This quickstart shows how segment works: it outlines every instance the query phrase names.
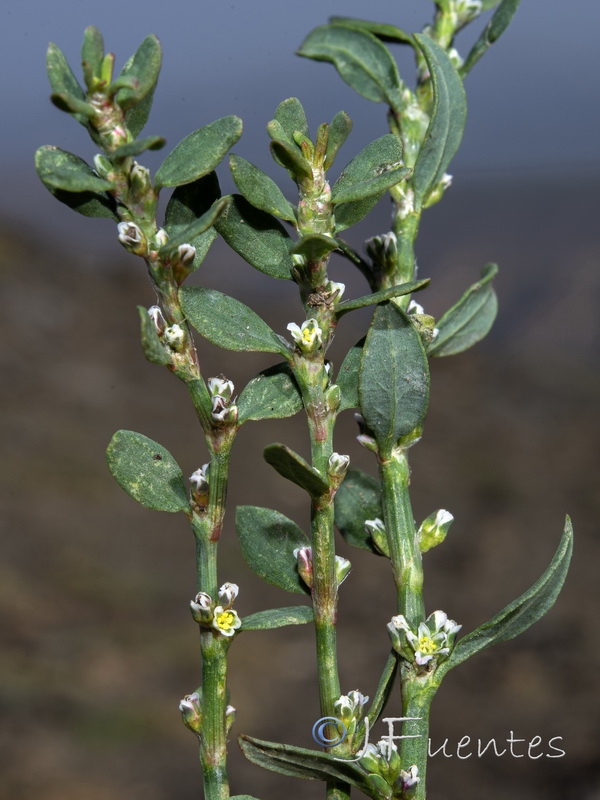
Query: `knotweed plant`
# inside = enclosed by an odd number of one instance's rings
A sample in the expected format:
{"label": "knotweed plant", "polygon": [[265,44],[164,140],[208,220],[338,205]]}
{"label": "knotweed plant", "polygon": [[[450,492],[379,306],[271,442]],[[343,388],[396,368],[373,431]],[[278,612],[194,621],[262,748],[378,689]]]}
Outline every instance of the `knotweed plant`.
{"label": "knotweed plant", "polygon": [[[520,0],[435,0],[434,19],[421,33],[411,34],[393,25],[339,17],[312,31],[299,48],[300,56],[333,63],[343,80],[367,100],[387,105],[389,129],[352,157],[334,183],[327,176],[350,134],[353,123],[343,110],[311,132],[300,99],[284,99],[267,126],[272,157],[282,169],[283,188],[238,153],[229,157],[238,194],[221,198],[216,169],[243,132],[241,119],[228,115],[189,134],[168,154],[154,175],[135,159],[166,144],[161,136],[142,136],[162,63],[158,38],[149,35],[117,76],[98,29],[86,29],[82,51],[83,83],[79,83],[58,46],[49,46],[47,63],[54,104],[86,128],[99,151],[92,165],[52,145],[36,151],[37,174],[56,198],[84,216],[112,218],[120,244],[146,264],[157,302],[149,308],[138,306],[143,352],[148,360],[174,374],[186,387],[207,445],[187,483],[172,453],[141,433],[118,430],[107,448],[108,467],[123,489],[145,507],[184,514],[196,540],[197,587],[190,587],[192,619],[198,628],[201,645],[201,684],[179,703],[183,722],[198,736],[205,798],[228,799],[227,746],[235,714],[227,693],[227,653],[242,633],[304,623],[315,627],[318,692],[322,717],[316,728],[325,749],[307,749],[240,736],[241,749],[250,761],[288,776],[324,781],[328,798],[345,800],[354,787],[375,800],[425,797],[429,707],[446,673],[477,652],[522,633],[551,607],[564,581],[573,542],[568,518],[556,555],[538,583],[494,617],[466,635],[446,611],[425,609],[423,594],[423,554],[444,541],[453,517],[441,508],[418,525],[411,510],[409,452],[422,438],[429,397],[429,358],[449,357],[476,344],[490,329],[498,307],[492,283],[497,266],[486,264],[479,279],[436,321],[421,300],[430,281],[416,274],[414,246],[423,212],[442,198],[452,181],[447,171],[460,142],[467,114],[463,79],[510,22]],[[263,457],[279,474],[305,491],[312,516],[308,532],[275,509],[243,505],[234,512],[239,540],[245,560],[260,577],[286,591],[307,596],[307,603],[240,616],[235,607],[239,587],[227,580],[227,565],[217,564],[218,543],[223,531],[230,460],[237,431],[249,421],[286,417],[303,412],[312,443],[308,460],[280,442],[267,446]],[[339,681],[336,636],[338,592],[350,573],[350,562],[335,553],[335,526],[349,544],[388,559],[398,598],[385,631],[392,647],[371,700],[358,687],[344,695]],[[287,330],[277,331],[237,298],[186,280],[201,266],[218,234],[256,271],[297,284],[301,305],[290,309]],[[229,375],[205,376],[202,371],[202,337],[226,350],[270,353],[275,360],[244,387],[235,386]],[[333,441],[338,414],[356,408],[359,444],[372,452],[377,478],[349,465],[348,446]],[[392,230],[372,235],[360,253],[344,239],[344,231],[361,221],[388,192],[393,205]],[[374,306],[370,329],[355,332],[355,342],[336,371],[327,356],[338,323],[354,310]],[[370,742],[369,735],[396,687],[400,690],[404,738]],[[350,299],[327,272],[334,252],[359,269],[368,284],[369,293]],[[456,33],[489,10],[494,12],[464,59],[454,47]],[[413,89],[401,79],[387,43],[414,51],[417,75]],[[158,219],[158,201],[168,191],[165,215]]]}

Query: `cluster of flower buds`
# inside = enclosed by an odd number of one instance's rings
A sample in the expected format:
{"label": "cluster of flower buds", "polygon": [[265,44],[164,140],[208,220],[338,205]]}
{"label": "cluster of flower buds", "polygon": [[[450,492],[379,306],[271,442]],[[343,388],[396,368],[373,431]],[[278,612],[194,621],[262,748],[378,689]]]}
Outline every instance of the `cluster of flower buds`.
{"label": "cluster of flower buds", "polygon": [[365,521],[365,528],[367,533],[370,534],[373,543],[379,552],[383,555],[389,557],[389,547],[387,539],[385,527],[383,522],[379,517],[374,519]]}
{"label": "cluster of flower buds", "polygon": [[213,421],[219,425],[224,426],[235,424],[238,414],[238,409],[233,400],[234,384],[222,375],[208,380],[208,387],[212,402],[211,416]]}
{"label": "cluster of flower buds", "polygon": [[417,766],[413,765],[407,770],[402,769],[399,753],[396,745],[387,738],[383,738],[376,744],[370,743],[366,746],[364,755],[360,758],[359,763],[368,773],[367,779],[379,797],[409,798],[413,795],[420,780]]}
{"label": "cluster of flower buds", "polygon": [[241,625],[241,621],[236,611],[232,608],[239,591],[238,585],[232,583],[225,583],[219,588],[218,597],[220,604],[216,604],[209,594],[200,591],[190,603],[190,610],[195,621],[203,627],[208,628],[225,637],[233,637]]}
{"label": "cluster of flower buds", "polygon": [[[308,587],[312,589],[313,585],[313,567],[312,548],[309,546],[297,548],[292,552],[297,561],[298,571],[303,580]],[[336,555],[335,560],[336,582],[338,587],[342,584],[351,570],[351,563],[345,558]]]}
{"label": "cluster of flower buds", "polygon": [[403,615],[394,616],[388,625],[388,629],[394,650],[404,658],[420,667],[430,668],[433,663],[439,663],[447,659],[452,650],[457,632],[463,627],[447,617],[447,613],[437,610],[429,616],[425,622],[420,623],[415,631]]}
{"label": "cluster of flower buds", "polygon": [[397,239],[395,233],[389,232],[390,233],[375,236],[365,241],[365,248],[375,270],[378,274],[385,275],[391,274],[396,271],[397,259]]}
{"label": "cluster of flower buds", "polygon": [[448,511],[444,509],[440,509],[426,518],[420,526],[418,531],[419,545],[421,552],[425,552],[443,542],[454,519],[453,515]]}
{"label": "cluster of flower buds", "polygon": [[287,328],[291,334],[297,346],[303,354],[308,354],[314,352],[322,346],[322,331],[315,319],[312,318],[307,320],[300,326],[294,323],[288,323]]}
{"label": "cluster of flower buds", "polygon": [[412,299],[408,305],[407,312],[424,342],[428,344],[434,341],[440,331],[435,326],[435,318],[425,312],[423,307]]}
{"label": "cluster of flower buds", "polygon": [[352,690],[346,695],[342,695],[334,704],[334,712],[336,716],[344,725],[346,729],[346,737],[345,741],[351,746],[353,745],[353,740],[360,724],[365,715],[365,711],[364,707],[370,698],[364,695],[358,690]]}
{"label": "cluster of flower buds", "polygon": [[191,497],[195,505],[202,509],[208,505],[209,491],[209,471],[210,465],[207,463],[193,472],[189,479],[192,485]]}

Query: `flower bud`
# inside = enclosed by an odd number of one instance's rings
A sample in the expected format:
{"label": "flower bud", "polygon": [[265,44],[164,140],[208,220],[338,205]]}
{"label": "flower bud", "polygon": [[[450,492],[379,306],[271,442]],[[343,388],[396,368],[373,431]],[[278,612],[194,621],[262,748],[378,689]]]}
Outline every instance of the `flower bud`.
{"label": "flower bud", "polygon": [[394,232],[390,232],[368,239],[365,243],[365,248],[373,264],[378,267],[383,274],[387,274],[395,271],[397,258],[397,238]]}
{"label": "flower bud", "polygon": [[189,479],[193,486],[191,494],[194,501],[199,507],[204,508],[207,506],[209,493],[209,463],[203,465],[203,467],[198,469],[191,475]]}
{"label": "flower bud", "polygon": [[328,473],[330,477],[341,478],[345,476],[349,465],[350,459],[349,455],[341,455],[337,453],[333,453],[329,458],[328,465]]}
{"label": "flower bud", "polygon": [[350,561],[340,556],[335,555],[335,566],[337,586],[339,587],[344,581],[347,577],[351,570],[351,565]]}
{"label": "flower bud", "polygon": [[201,734],[202,718],[202,713],[200,695],[198,691],[184,697],[179,704],[179,709],[181,713],[184,724],[196,734]]}
{"label": "flower bud", "polygon": [[365,529],[370,535],[377,550],[389,558],[389,547],[384,524],[380,518],[376,518],[373,520],[365,520]]}
{"label": "flower bud", "polygon": [[195,621],[200,624],[206,624],[212,622],[214,603],[211,597],[205,592],[199,592],[194,599],[190,603],[190,610]]}
{"label": "flower bud", "polygon": [[296,548],[292,553],[297,560],[298,571],[301,577],[309,588],[312,588],[313,582],[312,548],[307,546],[307,547]]}
{"label": "flower bud", "polygon": [[236,709],[231,705],[227,705],[226,710],[225,717],[225,721],[226,733],[229,733],[234,723],[236,715]]}
{"label": "flower bud", "polygon": [[120,222],[118,225],[118,239],[125,248],[131,252],[138,255],[142,255],[146,252],[147,246],[146,238],[138,225],[132,222]]}
{"label": "flower bud", "polygon": [[183,350],[185,342],[185,331],[179,324],[175,323],[164,330],[164,339],[171,349],[177,352],[181,352]]}
{"label": "flower bud", "polygon": [[129,181],[131,186],[134,190],[138,197],[142,197],[152,189],[152,184],[149,170],[136,162],[134,164],[129,174]]}
{"label": "flower bud", "polygon": [[354,417],[359,427],[359,434],[357,438],[358,443],[362,446],[376,453],[378,450],[376,442],[371,431],[367,426],[365,421],[361,414],[355,413]]}
{"label": "flower bud", "polygon": [[169,237],[167,232],[164,228],[160,228],[156,233],[154,237],[153,242],[154,249],[158,250],[162,248],[168,241]]}
{"label": "flower bud", "polygon": [[329,280],[324,290],[332,302],[337,305],[340,301],[344,293],[345,289],[345,284]]}
{"label": "flower bud", "polygon": [[239,587],[233,583],[227,582],[220,587],[218,594],[219,599],[223,604],[225,609],[229,609],[233,604],[239,592]]}
{"label": "flower bud", "polygon": [[421,552],[425,552],[443,542],[452,523],[454,518],[450,512],[441,508],[436,512],[425,519],[422,523],[418,530],[419,544]]}
{"label": "flower bud", "polygon": [[396,790],[402,792],[405,797],[410,797],[416,790],[417,785],[421,779],[418,775],[418,769],[416,765],[412,765],[408,771],[401,770],[398,778],[395,783]]}
{"label": "flower bud", "polygon": [[186,268],[190,268],[193,264],[194,259],[196,255],[196,248],[188,243],[183,243],[177,249],[177,260],[180,265]]}
{"label": "flower bud", "polygon": [[150,307],[147,311],[150,318],[153,322],[157,332],[160,336],[164,331],[166,326],[166,322],[162,313],[162,311],[158,305],[155,305]]}
{"label": "flower bud", "polygon": [[231,400],[234,390],[234,386],[233,382],[222,376],[210,378],[207,383],[209,391],[212,397],[218,395],[227,401]]}
{"label": "flower bud", "polygon": [[111,174],[112,176],[113,167],[109,159],[101,154],[95,154],[93,161],[95,170],[99,177],[106,179],[110,179]]}
{"label": "flower bud", "polygon": [[341,398],[341,390],[338,384],[333,384],[325,390],[325,400],[328,410],[332,412],[336,412],[340,406]]}

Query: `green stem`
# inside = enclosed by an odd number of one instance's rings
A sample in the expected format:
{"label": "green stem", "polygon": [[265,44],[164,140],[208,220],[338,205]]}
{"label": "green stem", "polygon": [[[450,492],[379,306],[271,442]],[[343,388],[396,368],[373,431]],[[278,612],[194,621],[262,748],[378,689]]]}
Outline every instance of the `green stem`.
{"label": "green stem", "polygon": [[430,706],[438,687],[431,676],[418,677],[411,673],[402,679],[402,699],[403,717],[416,719],[404,722],[403,735],[417,737],[402,739],[400,749],[400,756],[403,769],[408,770],[413,764],[418,767],[419,782],[412,800],[425,800],[426,794],[426,773],[428,754],[429,728],[429,716]]}
{"label": "green stem", "polygon": [[425,618],[422,593],[423,581],[422,559],[409,494],[410,470],[406,453],[402,451],[381,460],[379,466],[382,487],[384,520],[394,578],[397,590],[398,612],[406,617],[415,626]]}
{"label": "green stem", "polygon": [[201,631],[201,648],[203,665],[202,676],[202,706],[203,720],[200,750],[200,756],[203,772],[205,800],[226,800],[229,796],[229,789],[226,762],[227,753],[226,742],[226,721],[227,643],[220,637],[209,631]]}

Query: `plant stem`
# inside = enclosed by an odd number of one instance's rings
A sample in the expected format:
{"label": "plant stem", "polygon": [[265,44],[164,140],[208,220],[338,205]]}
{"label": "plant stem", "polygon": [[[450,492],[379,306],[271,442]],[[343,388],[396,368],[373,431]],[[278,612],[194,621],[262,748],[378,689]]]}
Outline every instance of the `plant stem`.
{"label": "plant stem", "polygon": [[405,451],[396,451],[388,458],[381,458],[379,468],[382,485],[384,520],[394,578],[397,590],[398,612],[416,625],[425,619],[422,593],[423,581],[422,561],[409,494],[410,470]]}
{"label": "plant stem", "polygon": [[401,739],[400,756],[403,769],[408,770],[413,764],[418,767],[419,782],[412,800],[424,800],[426,796],[426,773],[428,754],[429,730],[429,711],[432,700],[438,687],[431,675],[417,676],[408,671],[402,680],[402,700],[403,716],[416,718],[404,723],[403,734],[418,737]]}

